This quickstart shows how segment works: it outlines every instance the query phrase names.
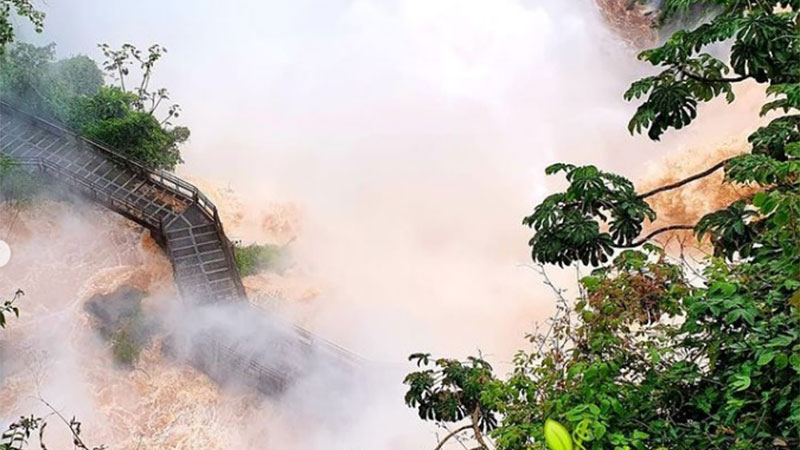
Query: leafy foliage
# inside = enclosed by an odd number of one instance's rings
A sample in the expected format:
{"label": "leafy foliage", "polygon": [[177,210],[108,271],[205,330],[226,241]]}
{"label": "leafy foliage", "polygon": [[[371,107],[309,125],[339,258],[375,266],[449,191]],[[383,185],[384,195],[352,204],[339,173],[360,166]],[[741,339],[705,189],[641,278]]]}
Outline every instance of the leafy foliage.
{"label": "leafy foliage", "polygon": [[[103,64],[103,68],[120,83],[120,87],[123,92],[131,92],[134,96],[131,105],[135,111],[153,114],[164,100],[169,100],[168,90],[164,88],[149,90],[149,86],[152,76],[152,71],[155,64],[163,55],[167,53],[167,49],[156,44],[149,47],[146,56],[137,48],[131,44],[127,43],[117,50],[112,48],[107,44],[98,45],[107,59]],[[126,90],[125,80],[130,73],[129,66],[136,61],[142,74],[140,84],[131,90]],[[167,115],[160,123],[168,124],[171,119],[180,117],[180,106],[172,103],[168,108]]]}
{"label": "leafy foliage", "polygon": [[254,275],[263,271],[279,267],[280,261],[283,255],[283,248],[278,246],[266,244],[262,245],[256,244],[252,244],[245,246],[234,246],[234,256],[236,264],[241,276],[247,276]]}
{"label": "leafy foliage", "polygon": [[[546,169],[547,175],[564,171],[570,184],[566,192],[551,195],[536,207],[532,215],[522,221],[536,232],[530,242],[533,258],[538,261],[551,264],[568,265],[574,261],[595,265],[607,261],[614,248],[634,245],[634,240],[642,231],[644,219],[655,220],[655,213],[646,202],[637,197],[632,183],[623,177],[601,171],[593,166],[576,167],[568,164],[554,164]],[[608,227],[608,231],[603,231],[595,218],[600,218]]]}
{"label": "leafy foliage", "polygon": [[[424,420],[432,420],[438,423],[457,422],[468,417],[471,423],[455,432],[470,428],[481,445],[477,449],[489,450],[483,441],[483,433],[494,430],[498,423],[498,409],[490,403],[484,401],[483,392],[499,381],[493,375],[491,366],[481,358],[471,357],[465,362],[453,359],[437,359],[432,361],[429,354],[419,354],[410,355],[409,360],[414,361],[422,370],[409,374],[403,382],[409,387],[405,397],[405,402],[409,407],[416,408],[420,417]],[[440,447],[446,440],[455,435],[452,433],[440,443]]]}
{"label": "leafy foliage", "polygon": [[716,256],[725,256],[732,260],[737,252],[741,257],[748,257],[756,241],[757,233],[754,225],[750,223],[749,219],[757,215],[755,211],[747,208],[745,201],[737,201],[725,209],[704,216],[698,223],[696,228],[699,239],[709,234]]}
{"label": "leafy foliage", "polygon": [[92,59],[84,55],[79,55],[60,60],[54,63],[52,67],[53,76],[62,87],[68,96],[92,96],[97,94],[104,82],[104,77],[103,73]]}
{"label": "leafy foliage", "polygon": [[150,319],[148,320],[142,309],[142,301],[147,293],[128,286],[123,286],[107,295],[97,295],[88,300],[85,305],[86,310],[95,318],[94,324],[101,335],[108,341],[114,361],[119,366],[125,368],[133,368],[138,361],[141,351],[150,342],[155,326]]}
{"label": "leafy foliage", "polygon": [[126,328],[120,328],[114,335],[111,342],[113,358],[116,363],[125,367],[133,367],[138,361],[141,350],[141,344],[137,339],[135,335],[132,335],[130,330]]}
{"label": "leafy foliage", "polygon": [[16,450],[24,448],[28,442],[33,432],[37,430],[43,435],[46,424],[42,418],[31,415],[27,417],[23,416],[16,422],[10,424],[8,428],[0,437],[0,450]]}
{"label": "leafy foliage", "polygon": [[[179,117],[180,107],[175,104],[169,106],[165,117],[160,120],[155,116],[161,103],[169,98],[166,89],[148,90],[154,64],[165,51],[157,45],[150,47],[150,55],[145,60],[134,46],[127,44],[123,47],[125,55],[133,55],[141,61],[142,81],[134,91],[125,91],[123,78],[118,78],[121,86],[105,86],[102,71],[92,59],[81,55],[55,61],[55,45],[39,47],[19,42],[10,48],[0,64],[0,90],[7,100],[31,113],[63,123],[92,139],[113,147],[117,150],[154,168],[173,170],[181,162],[180,145],[188,139],[190,134],[188,128],[171,125],[170,120]],[[103,65],[110,70],[114,67],[108,61]],[[103,45],[107,56],[113,51]],[[129,73],[127,68],[121,72],[116,68],[114,73]]]}
{"label": "leafy foliage", "polygon": [[[516,353],[513,371],[505,377],[483,372],[487,383],[470,383],[469,397],[498,421],[488,432],[498,450],[546,449],[544,428],[550,419],[564,423],[577,448],[588,450],[790,449],[800,447],[800,290],[800,34],[800,3],[795,0],[746,2],[732,1],[664,0],[661,23],[700,10],[708,16],[700,25],[676,31],[662,46],[641,53],[640,58],[664,69],[659,73],[633,83],[624,97],[644,100],[631,121],[630,129],[658,140],[667,129],[688,126],[697,115],[699,104],[723,95],[733,102],[732,84],[747,79],[766,84],[770,98],[760,113],[774,118],[749,136],[751,151],[722,162],[699,174],[645,193],[637,193],[629,180],[589,167],[555,164],[546,173],[565,173],[569,185],[566,191],[548,196],[523,222],[535,231],[530,243],[534,260],[541,264],[580,264],[596,266],[590,275],[580,279],[580,291],[573,303],[557,288],[558,311],[546,332],[529,335],[533,350]],[[755,187],[756,194],[742,198],[692,224],[663,228],[640,237],[645,221],[656,217],[646,200],[706,176],[724,168],[724,182]],[[692,228],[714,251],[699,264],[672,257],[648,239],[676,227]],[[441,424],[460,423],[464,414],[430,414],[453,403],[453,395],[427,395],[428,403],[406,401],[424,418]],[[429,368],[409,374],[411,400],[425,392],[445,388]],[[715,43],[730,47],[728,63],[704,50]],[[455,386],[455,398],[460,400],[465,384]],[[459,370],[467,373],[472,366],[461,363]],[[559,443],[567,442],[565,433],[560,433]]]}
{"label": "leafy foliage", "polygon": [[[151,114],[131,109],[131,105],[127,103],[120,105],[119,100],[129,100],[133,98],[114,87],[102,89],[98,95],[86,101],[87,108],[79,111],[83,116],[78,120],[89,120],[89,124],[82,127],[83,135],[106,144],[123,153],[143,162],[152,167],[173,170],[182,161],[178,145],[188,139],[188,131],[181,126],[167,131]],[[103,115],[104,112],[118,113],[113,115]]]}
{"label": "leafy foliage", "polygon": [[14,41],[15,36],[13,23],[14,15],[27,19],[33,25],[35,32],[40,33],[43,29],[45,14],[35,8],[30,0],[0,0],[0,56],[2,56],[7,45]]}
{"label": "leafy foliage", "polygon": [[410,356],[409,360],[416,361],[417,365],[427,369],[407,375],[405,383],[410,387],[404,399],[409,406],[417,409],[421,418],[441,422],[454,422],[469,416],[478,411],[478,425],[482,430],[487,431],[495,428],[497,424],[496,412],[481,402],[480,394],[489,384],[495,381],[491,366],[483,359],[471,357],[465,362],[449,359],[438,359],[432,362],[429,354],[415,354]]}
{"label": "leafy foliage", "polygon": [[19,316],[19,309],[14,303],[25,294],[22,290],[17,290],[14,295],[10,300],[4,300],[0,306],[0,328],[5,328],[7,322],[6,315],[12,314],[18,318]]}
{"label": "leafy foliage", "polygon": [[[670,128],[680,129],[690,124],[696,117],[698,103],[709,101],[723,94],[728,102],[734,101],[732,83],[747,79],[770,84],[770,93],[797,92],[797,84],[800,80],[800,44],[797,37],[797,2],[784,0],[770,0],[748,3],[732,0],[718,0],[711,2],[700,0],[666,0],[662,8],[664,20],[689,9],[692,5],[715,4],[716,8],[710,20],[694,28],[676,31],[662,46],[641,53],[638,58],[665,69],[658,74],[635,82],[625,94],[627,100],[646,98],[630,121],[629,129],[632,133],[647,130],[649,138],[656,140]],[[719,43],[731,43],[730,59],[727,63],[705,51],[708,46]],[[780,102],[766,110],[783,107]]]}
{"label": "leafy foliage", "polygon": [[16,208],[27,206],[45,195],[49,180],[44,177],[37,174],[33,174],[17,166],[12,166],[4,170],[0,168],[0,201],[11,205]]}

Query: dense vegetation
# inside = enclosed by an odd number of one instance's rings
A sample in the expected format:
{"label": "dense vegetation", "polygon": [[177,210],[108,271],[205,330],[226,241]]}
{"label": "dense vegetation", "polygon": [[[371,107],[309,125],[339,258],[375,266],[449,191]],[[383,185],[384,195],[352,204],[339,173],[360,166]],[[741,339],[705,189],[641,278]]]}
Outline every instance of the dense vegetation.
{"label": "dense vegetation", "polygon": [[6,45],[15,40],[14,25],[14,21],[15,15],[20,18],[27,19],[32,25],[37,33],[43,30],[45,14],[35,8],[30,0],[0,0],[0,57],[4,52]]}
{"label": "dense vegetation", "polygon": [[284,250],[279,246],[267,244],[260,245],[258,244],[251,244],[246,246],[235,246],[234,249],[235,262],[241,276],[247,276],[256,274],[269,269],[274,269],[278,268]]}
{"label": "dense vegetation", "polygon": [[[60,122],[92,139],[107,145],[154,168],[172,170],[181,162],[180,145],[189,138],[189,129],[172,125],[171,120],[180,116],[180,108],[177,104],[166,105],[169,95],[167,90],[149,88],[154,66],[167,50],[155,44],[143,52],[128,43],[117,50],[101,44],[101,48],[107,60],[103,64],[103,71],[90,57],[80,55],[56,61],[54,44],[38,47],[24,43],[14,43],[0,57],[0,96],[16,106],[36,115]],[[126,88],[126,81],[130,82],[130,68],[135,64],[141,73],[141,79],[133,89]],[[110,86],[105,83],[104,71],[118,83]],[[162,108],[167,108],[160,120],[156,116]]]}
{"label": "dense vegetation", "polygon": [[[666,0],[662,6],[661,23],[692,11],[704,14],[698,25],[677,31],[661,46],[641,53],[639,58],[661,69],[659,73],[634,82],[624,97],[643,100],[630,123],[631,133],[645,132],[656,141],[667,131],[688,126],[698,114],[698,104],[721,96],[734,102],[733,84],[747,80],[762,84],[773,98],[760,112],[773,120],[749,135],[750,150],[679,182],[639,194],[631,181],[593,166],[552,165],[547,174],[563,173],[569,185],[565,191],[548,196],[523,222],[535,231],[530,242],[533,260],[541,265],[593,265],[594,270],[580,281],[580,294],[574,302],[554,287],[559,307],[546,333],[529,336],[534,350],[517,353],[511,374],[499,377],[484,359],[433,359],[427,354],[411,355],[421,368],[407,376],[406,403],[417,410],[421,418],[454,428],[436,448],[452,437],[468,432],[480,449],[520,450],[545,448],[544,424],[564,423],[575,446],[584,449],[759,449],[800,447],[800,133],[800,3],[796,0],[737,1]],[[647,200],[717,171],[724,170],[724,182],[757,187],[759,192],[706,215],[695,224],[676,224],[643,234],[645,223],[657,217]],[[678,229],[691,230],[714,252],[700,264],[689,264],[650,242],[655,236]],[[573,442],[551,441],[551,446],[572,449]],[[727,62],[713,55],[727,47]]]}

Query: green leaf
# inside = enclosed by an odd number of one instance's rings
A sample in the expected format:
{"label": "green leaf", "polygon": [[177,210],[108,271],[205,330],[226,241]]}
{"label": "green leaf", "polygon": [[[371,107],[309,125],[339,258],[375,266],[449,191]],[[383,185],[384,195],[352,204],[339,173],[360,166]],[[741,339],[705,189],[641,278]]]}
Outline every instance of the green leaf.
{"label": "green leaf", "polygon": [[544,426],[544,434],[546,443],[551,450],[573,450],[573,445],[571,437],[567,429],[563,425],[556,421],[551,419],[547,419]]}
{"label": "green leaf", "polygon": [[764,366],[770,363],[775,357],[776,353],[772,352],[768,352],[763,354],[758,358],[757,363],[758,366]]}
{"label": "green leaf", "polygon": [[774,364],[777,369],[781,370],[787,367],[789,363],[789,359],[787,355],[783,353],[780,353],[776,355],[774,360]]}
{"label": "green leaf", "polygon": [[748,375],[742,374],[735,374],[732,378],[731,386],[733,387],[735,391],[742,391],[746,390],[750,387],[751,383],[751,379]]}

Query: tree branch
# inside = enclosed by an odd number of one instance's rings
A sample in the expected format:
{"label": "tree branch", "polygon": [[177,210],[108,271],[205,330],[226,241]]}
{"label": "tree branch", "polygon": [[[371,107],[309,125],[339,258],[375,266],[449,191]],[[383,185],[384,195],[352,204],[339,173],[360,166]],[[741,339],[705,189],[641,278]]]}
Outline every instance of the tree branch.
{"label": "tree branch", "polygon": [[689,225],[673,225],[665,227],[653,231],[640,240],[632,242],[633,243],[627,245],[619,246],[621,248],[632,248],[637,247],[645,243],[660,234],[667,232],[679,230],[693,230],[695,226]]}
{"label": "tree branch", "polygon": [[88,448],[82,440],[77,432],[73,426],[73,422],[68,421],[61,413],[48,402],[41,397],[37,398],[48,407],[64,424],[68,426],[73,438],[73,443],[76,447],[84,450],[88,450]]}
{"label": "tree branch", "polygon": [[454,436],[463,431],[473,428],[473,424],[467,424],[454,430],[444,437],[434,449],[435,450],[440,450],[447,441]]}
{"label": "tree branch", "polygon": [[118,68],[118,71],[120,79],[120,86],[123,92],[127,92],[126,87],[125,89],[124,77],[123,68],[121,64],[120,65]]}
{"label": "tree branch", "polygon": [[691,72],[682,67],[678,70],[686,77],[699,82],[712,83],[725,83],[740,82],[750,78],[750,75],[743,75],[738,77],[728,78],[709,78],[698,75]]}
{"label": "tree branch", "polygon": [[485,450],[489,450],[488,446],[484,440],[479,426],[479,413],[480,407],[476,405],[476,407],[472,414],[472,426],[475,438],[479,445],[478,449]]}
{"label": "tree branch", "polygon": [[719,162],[711,167],[703,171],[676,182],[666,185],[638,195],[636,198],[642,200],[662,192],[674,189],[709,175],[724,167],[726,163],[733,158],[729,158]]}

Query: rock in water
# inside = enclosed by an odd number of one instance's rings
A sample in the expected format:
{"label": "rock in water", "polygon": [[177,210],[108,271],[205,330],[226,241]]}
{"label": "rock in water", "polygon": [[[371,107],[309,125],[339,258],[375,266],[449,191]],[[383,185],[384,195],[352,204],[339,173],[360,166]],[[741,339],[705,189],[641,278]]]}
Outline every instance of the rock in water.
{"label": "rock in water", "polygon": [[112,354],[116,363],[128,367],[134,366],[141,350],[149,341],[155,329],[155,323],[144,316],[141,307],[142,299],[146,296],[145,292],[129,286],[123,286],[110,294],[93,296],[86,304],[86,309],[97,319],[97,327],[100,334],[110,342]]}
{"label": "rock in water", "polygon": [[641,49],[654,45],[658,39],[658,31],[653,25],[657,18],[661,2],[660,0],[595,0],[604,19],[617,34],[630,45],[637,49]]}

